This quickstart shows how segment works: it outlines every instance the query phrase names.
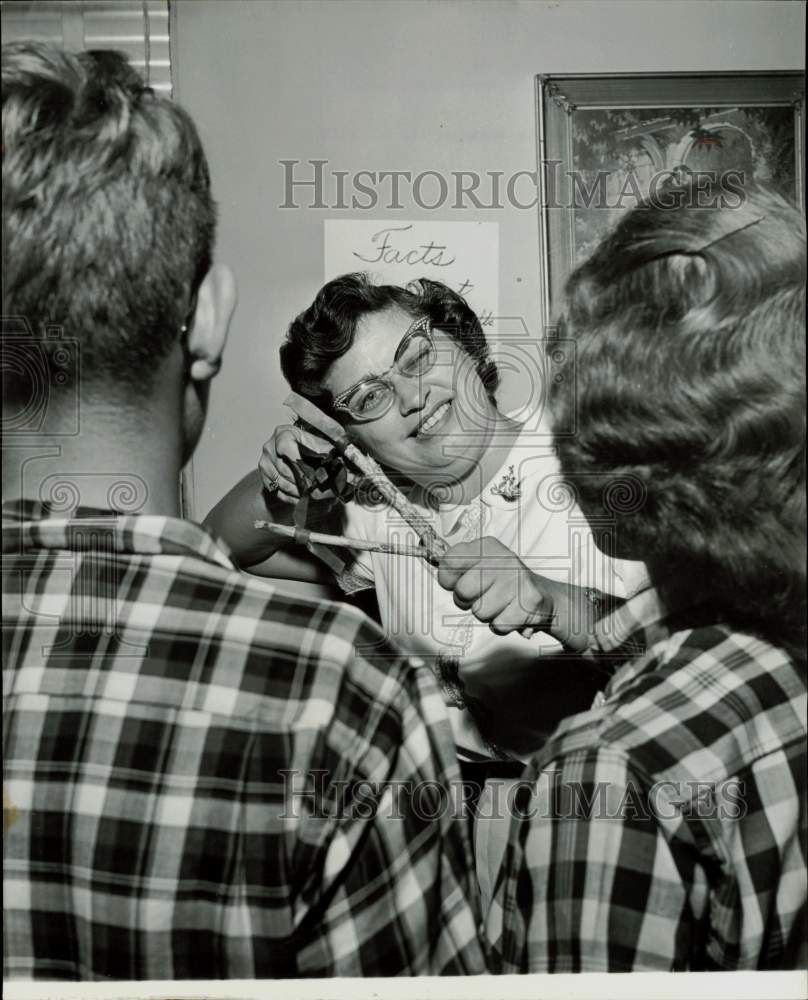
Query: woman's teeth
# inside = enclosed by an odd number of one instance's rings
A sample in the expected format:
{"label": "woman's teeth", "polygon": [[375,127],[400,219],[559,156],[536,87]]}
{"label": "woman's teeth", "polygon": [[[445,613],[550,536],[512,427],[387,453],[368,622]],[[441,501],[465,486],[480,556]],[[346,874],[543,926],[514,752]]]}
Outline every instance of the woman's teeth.
{"label": "woman's teeth", "polygon": [[438,407],[431,416],[420,425],[418,433],[425,433],[429,431],[437,425],[448,411],[450,403],[446,402]]}

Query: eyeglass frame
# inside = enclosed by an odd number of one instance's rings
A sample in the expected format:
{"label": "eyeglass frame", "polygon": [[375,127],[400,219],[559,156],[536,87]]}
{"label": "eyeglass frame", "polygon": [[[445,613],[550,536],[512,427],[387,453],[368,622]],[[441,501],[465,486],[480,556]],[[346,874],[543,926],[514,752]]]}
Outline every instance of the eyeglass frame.
{"label": "eyeglass frame", "polygon": [[[433,351],[435,351],[432,323],[428,316],[422,316],[415,320],[403,335],[396,350],[393,363],[390,368],[378,375],[367,375],[334,397],[331,406],[336,412],[344,412],[357,421],[362,422],[371,422],[384,416],[392,406],[395,398],[395,385],[389,377],[394,372],[406,378],[418,378],[435,365],[436,357],[426,370],[410,376],[398,367],[399,361],[403,352],[416,334],[425,337]],[[390,403],[379,413],[366,417],[351,410],[346,402],[362,385],[373,382],[380,382],[386,385],[392,392]]]}

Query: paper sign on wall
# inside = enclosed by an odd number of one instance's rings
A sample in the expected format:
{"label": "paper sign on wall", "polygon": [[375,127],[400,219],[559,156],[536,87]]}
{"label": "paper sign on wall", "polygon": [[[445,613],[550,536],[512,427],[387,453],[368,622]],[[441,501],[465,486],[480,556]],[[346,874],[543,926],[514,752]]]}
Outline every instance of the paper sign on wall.
{"label": "paper sign on wall", "polygon": [[381,283],[404,285],[420,277],[442,282],[463,295],[477,314],[485,328],[490,327],[498,313],[499,257],[499,222],[345,220],[324,221],[324,277],[326,281],[346,272],[365,271]]}

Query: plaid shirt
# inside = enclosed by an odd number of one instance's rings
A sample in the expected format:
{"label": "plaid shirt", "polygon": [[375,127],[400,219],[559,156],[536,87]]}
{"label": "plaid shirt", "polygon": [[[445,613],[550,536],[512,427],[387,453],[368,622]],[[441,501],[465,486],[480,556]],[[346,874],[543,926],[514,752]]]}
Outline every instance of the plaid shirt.
{"label": "plaid shirt", "polygon": [[591,710],[566,719],[513,790],[510,838],[487,923],[498,969],[504,973],[652,970],[798,968],[806,965],[806,693],[804,667],[762,640],[713,624],[706,609],[692,608],[665,619],[655,591],[642,592],[601,623],[597,640],[604,655],[623,663]]}
{"label": "plaid shirt", "polygon": [[79,979],[147,979],[475,973],[485,972],[466,824],[443,807],[442,790],[459,779],[446,712],[430,674],[392,650],[372,623],[348,607],[291,596],[237,571],[221,545],[197,525],[159,516],[117,517],[106,511],[81,510],[65,521],[36,503],[4,507],[4,681],[5,977]]}

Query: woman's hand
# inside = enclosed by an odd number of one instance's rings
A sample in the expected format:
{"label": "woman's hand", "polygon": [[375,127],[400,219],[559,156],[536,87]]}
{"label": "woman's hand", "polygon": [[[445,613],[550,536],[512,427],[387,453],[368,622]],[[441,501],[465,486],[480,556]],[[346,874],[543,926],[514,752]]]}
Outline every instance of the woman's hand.
{"label": "woman's hand", "polygon": [[458,544],[450,548],[441,560],[438,572],[438,581],[441,586],[452,592],[455,604],[463,610],[470,610],[481,621],[488,623],[493,632],[503,635],[518,630],[529,639],[536,630],[545,631],[571,651],[581,652],[588,648],[598,607],[591,597],[592,591],[555,581],[534,573],[514,553],[495,538],[486,536],[478,540]]}
{"label": "woman's hand", "polygon": [[276,428],[268,441],[264,443],[258,467],[264,489],[274,498],[291,505],[297,504],[301,495],[295,468],[296,464],[304,461],[300,451],[301,444],[320,454],[327,454],[333,445],[326,439],[293,425],[281,425]]}

